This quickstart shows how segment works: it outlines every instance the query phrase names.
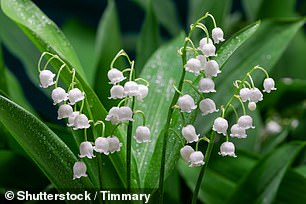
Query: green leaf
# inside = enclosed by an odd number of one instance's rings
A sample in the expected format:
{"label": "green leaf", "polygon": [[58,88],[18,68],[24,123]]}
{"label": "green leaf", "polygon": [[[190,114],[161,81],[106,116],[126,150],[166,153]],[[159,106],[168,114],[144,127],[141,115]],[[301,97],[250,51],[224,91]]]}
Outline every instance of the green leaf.
{"label": "green leaf", "polygon": [[[111,86],[107,77],[107,73],[109,69],[112,60],[122,47],[120,28],[118,16],[115,1],[111,0],[112,1],[108,1],[107,7],[102,16],[100,20],[99,25],[96,36],[96,41],[95,56],[96,60],[95,65],[95,70],[94,89],[98,96],[102,102],[106,109],[109,109],[119,102],[118,101],[112,100],[106,100],[110,95],[109,91]],[[124,63],[121,61],[115,65],[120,65]]]}
{"label": "green leaf", "polygon": [[258,11],[260,8],[260,6],[264,0],[248,1],[250,0],[242,0],[242,4],[246,13],[246,14],[250,20],[255,20],[257,16],[258,12]]}
{"label": "green leaf", "polygon": [[5,68],[3,58],[2,52],[2,48],[1,37],[0,40],[0,89],[5,92],[7,93],[7,81],[5,75]]}
{"label": "green leaf", "polygon": [[37,42],[36,46],[42,47],[41,43],[43,43],[44,48],[51,52],[55,52],[63,59],[71,64],[85,80],[85,75],[83,71],[79,61],[71,45],[64,35],[56,25],[50,19],[45,16],[39,8],[34,5],[31,1],[27,0],[18,0],[14,1],[6,0],[1,0],[1,5],[3,12],[7,15],[13,20],[29,35],[41,42]]}
{"label": "green leaf", "polygon": [[[237,79],[242,79],[249,70],[256,65],[264,67],[267,71],[271,70],[286,48],[290,41],[294,36],[298,30],[303,24],[305,20],[303,19],[293,19],[295,20],[279,21],[264,21],[254,36],[238,49],[231,57],[227,63],[222,59],[224,55],[220,53],[216,58],[219,64],[222,69],[222,73],[215,79],[216,88],[217,92],[211,96],[214,101],[215,101],[217,106],[219,106],[226,103],[234,92],[234,87],[230,85]],[[212,114],[204,117],[200,116],[197,117],[196,124],[198,127],[198,131],[204,133],[208,131],[212,126],[213,121],[217,114]],[[261,87],[262,81],[264,77],[264,73],[259,72],[252,74],[255,85]],[[223,48],[231,50],[229,46],[224,44]],[[207,125],[200,125],[205,124]]]}
{"label": "green leaf", "polygon": [[[138,155],[136,154],[141,181],[144,176],[145,178],[144,187],[156,188],[160,169],[160,161],[162,149],[160,148],[162,144],[162,135],[161,131],[166,121],[165,113],[167,113],[169,107],[174,93],[172,83],[179,80],[180,72],[182,69],[181,58],[177,55],[177,51],[183,44],[183,36],[180,36],[170,44],[159,49],[150,59],[146,65],[141,75],[142,78],[147,79],[150,83],[150,91],[143,104],[138,105],[139,109],[146,110],[147,121],[152,133],[151,143],[145,144],[137,145],[136,152],[142,152]],[[220,61],[219,63],[225,63],[236,49],[240,46],[256,31],[260,24],[256,23],[244,29],[231,38],[227,43],[227,48],[221,48],[218,54]],[[166,165],[166,177],[170,174],[179,156],[179,150],[182,145],[179,138],[174,134],[170,134],[168,143],[168,147],[166,156],[167,160]],[[178,124],[179,116],[174,116],[172,123],[178,125],[174,128],[181,126]],[[146,169],[150,169],[150,171],[146,171]]]}
{"label": "green leaf", "polygon": [[140,72],[147,61],[156,49],[158,48],[160,39],[157,19],[152,7],[152,0],[150,0],[150,1],[147,6],[145,19],[143,23],[139,38],[137,43],[136,54],[136,74],[140,74]]}
{"label": "green leaf", "polygon": [[[76,80],[77,86],[85,92],[86,96],[84,113],[92,120],[96,121],[105,119],[107,113],[95,93],[86,82],[83,76],[79,62],[70,44],[55,24],[46,16],[29,0],[19,0],[13,1],[5,0],[1,0],[1,5],[4,13],[14,20],[28,36],[31,40],[40,50],[45,51],[46,50],[58,55],[63,58],[70,67],[76,68]],[[120,178],[122,185],[125,183],[125,178],[126,170],[122,168],[125,164],[125,137],[117,132],[116,132],[119,139],[123,144],[121,151],[108,157],[111,161],[118,175],[116,177]],[[65,68],[61,73],[61,78],[67,87],[71,82],[71,75]],[[138,177],[136,168],[133,168],[132,175],[132,179],[136,182],[133,182],[133,187],[138,187]],[[98,173],[91,169],[92,165],[88,165],[88,170],[91,174],[93,183],[97,185],[98,180],[94,179]],[[78,135],[78,145],[84,136],[82,131],[74,131],[74,135]],[[110,135],[113,128],[109,122],[106,125],[106,135]],[[52,61],[52,66],[58,71],[60,64]],[[94,137],[98,137],[100,132],[96,129],[93,131]],[[132,162],[134,167],[136,164],[133,158]],[[104,168],[104,172],[108,170],[108,168]]]}
{"label": "green leaf", "polygon": [[34,116],[13,102],[0,95],[0,120],[11,133],[16,140],[45,174],[57,189],[62,190],[72,188],[80,189],[89,188],[94,188],[88,177],[77,180],[72,179],[73,176],[72,169],[74,163],[77,159],[67,146],[43,123]]}
{"label": "green leaf", "polygon": [[258,17],[263,18],[283,17],[282,18],[294,17],[295,15],[296,0],[283,0],[281,4],[280,4],[278,0],[263,0],[261,4],[260,3],[260,8],[257,14]]}
{"label": "green leaf", "polygon": [[246,203],[252,200],[252,203],[270,203],[274,200],[279,186],[287,170],[293,162],[298,155],[301,150],[305,147],[306,143],[295,142],[284,145],[266,157],[262,158],[243,181],[241,182],[229,201],[228,204],[233,203],[237,204],[242,203]]}

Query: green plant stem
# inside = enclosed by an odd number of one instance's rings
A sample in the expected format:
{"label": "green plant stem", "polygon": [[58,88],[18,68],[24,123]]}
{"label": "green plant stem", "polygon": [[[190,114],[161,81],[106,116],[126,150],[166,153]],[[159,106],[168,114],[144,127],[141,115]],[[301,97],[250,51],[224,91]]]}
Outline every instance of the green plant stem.
{"label": "green plant stem", "polygon": [[[182,55],[183,71],[180,78],[179,85],[177,88],[179,92],[176,91],[173,98],[169,108],[168,111],[166,123],[163,130],[164,133],[163,138],[162,152],[161,161],[160,171],[159,184],[159,203],[163,203],[164,180],[165,170],[165,163],[166,157],[165,159],[166,154],[167,144],[169,134],[169,130],[172,116],[174,111],[173,107],[177,102],[178,99],[180,95],[179,93],[182,89],[185,77],[186,72],[185,71],[184,66],[187,62],[187,60],[186,49],[189,41],[187,40],[186,42],[186,39],[182,50]],[[198,19],[194,26],[191,29],[189,33],[187,38],[190,39],[191,36],[196,27],[196,26],[199,22],[207,17],[207,15],[206,15],[199,19]]]}
{"label": "green plant stem", "polygon": [[[213,130],[210,137],[210,142],[205,153],[205,157],[204,161],[205,163],[203,167],[202,167],[199,175],[197,181],[194,191],[192,199],[192,204],[196,204],[200,187],[205,173],[206,168],[208,164],[212,150],[214,145],[215,133]],[[249,71],[241,82],[239,86],[229,100],[224,109],[222,112],[223,117],[224,115],[228,109],[230,107],[233,100],[239,92],[241,88],[242,88],[244,83],[247,79],[249,75],[250,74],[256,69],[254,68]]]}
{"label": "green plant stem", "polygon": [[[128,193],[130,192],[131,188],[131,149],[132,135],[133,125],[133,121],[129,121],[127,132],[127,144],[126,142],[127,148],[126,160],[127,180],[127,189]],[[133,111],[135,104],[135,97],[132,98],[132,103],[131,108]]]}

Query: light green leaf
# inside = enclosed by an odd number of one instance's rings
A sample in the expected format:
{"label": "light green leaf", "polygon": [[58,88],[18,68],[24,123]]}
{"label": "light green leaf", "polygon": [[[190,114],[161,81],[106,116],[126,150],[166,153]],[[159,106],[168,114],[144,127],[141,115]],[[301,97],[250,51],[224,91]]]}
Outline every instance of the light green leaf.
{"label": "light green leaf", "polygon": [[88,177],[77,180],[72,179],[73,176],[72,169],[74,163],[77,159],[67,146],[43,123],[34,116],[13,102],[0,95],[0,120],[16,140],[23,148],[46,175],[56,188],[60,191],[71,188],[81,189],[88,188],[94,188]]}
{"label": "light green leaf", "polygon": [[246,13],[246,14],[251,21],[252,19],[252,21],[256,19],[258,12],[259,8],[260,10],[260,5],[262,4],[263,0],[250,1],[248,0],[242,0],[242,6],[243,6]]}
{"label": "light green leaf", "polygon": [[[102,16],[100,20],[99,25],[96,36],[95,59],[95,68],[94,89],[101,101],[105,108],[109,109],[119,102],[115,100],[106,100],[110,95],[109,89],[110,91],[111,86],[107,77],[107,73],[109,69],[112,60],[122,47],[120,28],[116,6],[115,1],[108,1],[107,7]],[[114,65],[119,66],[119,70],[124,61],[120,61]]]}
{"label": "light green leaf", "polygon": [[266,157],[262,158],[243,181],[239,185],[230,199],[227,203],[239,204],[240,203],[248,203],[251,199],[253,203],[270,203],[274,200],[279,186],[287,170],[294,161],[297,156],[301,150],[305,147],[306,143],[297,142],[293,142],[288,144],[284,145]]}

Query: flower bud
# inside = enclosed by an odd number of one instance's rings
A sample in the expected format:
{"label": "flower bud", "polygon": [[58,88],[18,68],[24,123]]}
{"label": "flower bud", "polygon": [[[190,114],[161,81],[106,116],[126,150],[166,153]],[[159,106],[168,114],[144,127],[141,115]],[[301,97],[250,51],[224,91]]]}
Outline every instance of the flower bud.
{"label": "flower bud", "polygon": [[264,90],[262,91],[265,92],[269,93],[273,90],[276,90],[275,85],[275,83],[273,79],[271,78],[266,78],[263,83]]}
{"label": "flower bud", "polygon": [[221,28],[217,27],[213,29],[212,32],[212,37],[214,41],[214,43],[218,44],[219,42],[223,42],[224,40],[223,35],[224,37],[224,34]]}
{"label": "flower bud", "polygon": [[228,128],[228,124],[227,120],[221,117],[219,117],[215,119],[213,126],[213,130],[220,134],[223,134],[225,137],[226,133],[226,132]]}
{"label": "flower bud", "polygon": [[124,91],[126,96],[138,96],[139,94],[139,87],[137,83],[133,81],[129,81],[125,83],[124,86]]}
{"label": "flower bud", "polygon": [[199,92],[204,93],[216,92],[215,88],[215,84],[213,80],[210,78],[202,78],[199,82]]}
{"label": "flower bud", "polygon": [[184,95],[180,97],[179,98],[177,104],[178,105],[181,112],[185,112],[189,113],[193,110],[197,108],[197,104],[196,106],[194,100],[191,96],[187,94],[185,95]]}
{"label": "flower bud", "polygon": [[121,99],[125,97],[124,90],[124,88],[120,85],[114,85],[110,90],[111,97],[110,95],[109,99]]}
{"label": "flower bud", "polygon": [[93,155],[93,147],[91,143],[87,141],[84,142],[83,141],[80,145],[80,153],[79,157],[82,158],[86,157],[90,159],[91,159],[96,156]]}
{"label": "flower bud", "polygon": [[111,121],[112,124],[118,124],[120,122],[119,111],[119,107],[112,107],[109,111],[109,112],[105,119],[107,121]]}
{"label": "flower bud", "polygon": [[84,100],[85,96],[83,91],[82,93],[81,90],[77,88],[73,88],[75,89],[70,90],[68,94],[69,102],[70,102],[69,104],[73,105],[78,102]]}
{"label": "flower bud", "polygon": [[72,116],[73,112],[73,108],[70,105],[64,104],[60,106],[57,112],[58,112],[58,117],[57,119],[59,120],[65,118],[70,118],[68,117]]}
{"label": "flower bud", "polygon": [[249,100],[250,96],[250,89],[248,88],[242,88],[239,93],[240,97],[243,102],[247,102],[245,101]]}
{"label": "flower bud", "polygon": [[182,128],[182,134],[185,139],[186,139],[187,143],[190,143],[198,141],[200,134],[196,134],[196,131],[194,126],[192,125],[188,125]]}
{"label": "flower bud", "polygon": [[215,103],[212,99],[206,98],[207,99],[203,99],[200,103],[199,106],[202,113],[202,115],[206,115],[210,113],[217,112],[218,110],[217,111]]}
{"label": "flower bud", "polygon": [[205,55],[207,57],[212,56],[216,56],[215,51],[216,53],[216,47],[212,44],[208,43],[210,44],[206,44],[201,47],[200,48],[201,52],[202,50],[203,55]]}
{"label": "flower bud", "polygon": [[150,129],[148,127],[144,126],[139,126],[137,127],[135,133],[136,131],[135,138],[137,143],[150,142]]}
{"label": "flower bud", "polygon": [[142,102],[143,101],[143,97],[144,99],[148,94],[148,86],[147,86],[140,84],[138,86],[139,94],[136,98],[137,100]]}
{"label": "flower bud", "polygon": [[118,113],[120,122],[131,121],[133,121],[133,113],[130,107],[124,106],[122,107],[120,107]]}
{"label": "flower bud", "polygon": [[75,113],[74,111],[70,117],[69,115],[68,122],[67,126],[70,127],[74,126],[74,121],[77,115],[78,117],[79,113],[77,110]]}
{"label": "flower bud", "polygon": [[200,73],[201,67],[201,62],[200,60],[195,58],[192,58],[188,60],[184,67],[185,67],[185,70],[189,72],[194,73],[197,77]]}
{"label": "flower bud", "polygon": [[100,137],[99,137],[95,140],[95,144],[94,149],[96,152],[103,153],[106,155],[110,154],[109,153],[109,142],[108,138]]}
{"label": "flower bud", "polygon": [[251,102],[255,102],[256,103],[263,100],[263,95],[259,89],[255,87],[255,88],[250,89],[249,97],[249,101]]}
{"label": "flower bud", "polygon": [[76,130],[81,129],[86,129],[90,127],[89,121],[86,115],[82,114],[78,115],[77,115],[74,120],[74,128],[72,129]]}
{"label": "flower bud", "polygon": [[77,179],[83,177],[87,177],[87,176],[86,172],[87,168],[84,162],[80,161],[77,162],[76,161],[73,167],[73,179]]}
{"label": "flower bud", "polygon": [[183,159],[187,162],[189,163],[190,162],[189,158],[190,160],[190,156],[192,152],[193,154],[194,150],[191,146],[187,145],[186,145],[180,149],[180,154]]}
{"label": "flower bud", "polygon": [[110,153],[119,152],[122,145],[122,143],[120,143],[119,139],[115,136],[111,136],[113,137],[109,137],[107,138],[109,143],[109,151]]}
{"label": "flower bud", "polygon": [[235,154],[235,147],[233,143],[231,142],[225,142],[221,144],[220,148],[220,152],[218,154],[222,156],[226,156],[237,157]]}
{"label": "flower bud", "polygon": [[256,110],[256,103],[254,102],[249,102],[248,104],[248,108],[251,112],[252,111]]}
{"label": "flower bud", "polygon": [[209,60],[206,64],[205,70],[203,71],[205,71],[205,75],[209,78],[213,77],[217,77],[218,74],[222,72],[219,70],[219,66],[217,62],[214,60]]}
{"label": "flower bud", "polygon": [[52,91],[51,96],[54,102],[53,104],[55,105],[62,102],[62,101],[66,101],[68,98],[68,96],[66,92],[63,88],[59,87],[56,88]]}
{"label": "flower bud", "polygon": [[192,167],[197,166],[201,166],[205,164],[206,163],[202,160],[204,160],[204,156],[202,152],[200,151],[196,151],[190,154],[190,156],[189,161],[190,159],[190,165],[188,166]]}
{"label": "flower bud", "polygon": [[110,84],[115,84],[120,82],[126,79],[126,77],[124,77],[122,72],[115,68],[113,68],[109,70],[107,75],[109,80],[110,80]]}
{"label": "flower bud", "polygon": [[41,70],[39,74],[40,82],[40,87],[45,88],[46,88],[55,84],[55,82],[53,80],[55,76],[56,75],[49,70],[42,70],[42,72]]}
{"label": "flower bud", "polygon": [[241,127],[245,129],[254,128],[255,128],[252,123],[253,123],[253,121],[252,117],[251,117],[248,115],[244,115],[240,117],[239,118],[237,124]]}
{"label": "flower bud", "polygon": [[245,138],[247,137],[246,133],[246,129],[245,129],[241,127],[237,124],[234,124],[231,128],[231,132],[230,136],[233,137],[241,138]]}

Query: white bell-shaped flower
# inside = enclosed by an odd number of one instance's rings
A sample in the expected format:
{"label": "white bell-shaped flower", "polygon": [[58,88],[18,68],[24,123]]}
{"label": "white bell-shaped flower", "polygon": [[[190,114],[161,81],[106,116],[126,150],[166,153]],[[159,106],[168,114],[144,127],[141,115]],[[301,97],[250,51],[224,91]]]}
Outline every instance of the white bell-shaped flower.
{"label": "white bell-shaped flower", "polygon": [[216,112],[219,110],[217,109],[216,108],[215,102],[211,99],[207,98],[200,101],[202,102],[199,103],[199,107],[202,113],[202,115],[206,115],[210,113]]}
{"label": "white bell-shaped flower", "polygon": [[215,88],[215,84],[213,80],[210,78],[202,78],[199,82],[199,92],[204,93],[216,92]]}
{"label": "white bell-shaped flower", "polygon": [[205,164],[206,163],[202,160],[204,160],[204,156],[202,152],[200,151],[196,151],[192,153],[191,153],[189,158],[190,162],[190,165],[188,166],[192,167],[197,166],[201,166]]}
{"label": "white bell-shaped flower", "polygon": [[111,97],[110,95],[109,99],[121,99],[125,97],[124,89],[123,86],[119,85],[114,85],[110,90]]}
{"label": "white bell-shaped flower", "polygon": [[77,88],[73,88],[73,89],[69,91],[68,96],[70,104],[69,102],[69,104],[73,105],[78,102],[84,100],[85,96],[84,92],[81,92],[81,90]]}
{"label": "white bell-shaped flower", "polygon": [[282,130],[282,126],[276,121],[272,120],[268,122],[265,127],[265,131],[269,134],[276,134],[281,132]]}
{"label": "white bell-shaped flower", "polygon": [[196,57],[199,61],[200,59],[201,66],[200,70],[205,70],[206,65],[207,61],[206,56],[203,55],[199,55]]}
{"label": "white bell-shaped flower", "polygon": [[122,143],[120,143],[119,139],[115,136],[111,136],[113,137],[109,137],[107,138],[109,143],[109,152],[112,153],[120,151],[120,149],[122,145]]}
{"label": "white bell-shaped flower", "polygon": [[80,114],[76,116],[74,120],[74,128],[72,129],[76,130],[81,129],[86,129],[90,127],[89,121],[86,115],[84,114]]}
{"label": "white bell-shaped flower", "polygon": [[109,70],[107,75],[109,80],[110,80],[110,84],[115,84],[120,82],[126,79],[121,71],[115,68],[113,68]]}
{"label": "white bell-shaped flower", "polygon": [[76,117],[76,116],[80,115],[79,111],[75,111],[77,112],[73,112],[72,115],[68,117],[68,121],[67,126],[70,127],[74,126],[74,121]]}
{"label": "white bell-shaped flower", "polygon": [[248,108],[251,112],[252,111],[256,110],[256,103],[254,102],[249,102],[248,104]]}
{"label": "white bell-shaped flower", "polygon": [[57,119],[59,120],[65,118],[70,118],[68,117],[72,116],[73,112],[73,108],[70,105],[66,104],[62,104],[59,108],[57,112],[58,113],[58,117]]}
{"label": "white bell-shaped flower", "polygon": [[214,60],[209,60],[206,64],[205,70],[203,71],[205,71],[205,75],[210,78],[213,77],[217,77],[218,74],[222,72],[219,70],[219,66],[217,62]]}
{"label": "white bell-shaped flower", "polygon": [[221,144],[220,148],[220,152],[218,154],[222,156],[226,156],[237,157],[235,154],[235,147],[233,143],[231,142],[225,142]]}
{"label": "white bell-shaped flower", "polygon": [[212,56],[216,56],[215,51],[216,53],[216,47],[212,44],[208,43],[210,44],[206,44],[201,47],[200,48],[201,52],[202,50],[203,55],[205,55],[207,57]]}
{"label": "white bell-shaped flower", "polygon": [[119,112],[120,108],[118,107],[113,107],[109,110],[108,114],[105,119],[107,121],[111,121],[112,124],[118,124],[120,121],[119,113],[120,111]]}
{"label": "white bell-shaped flower", "polygon": [[52,98],[54,103],[53,104],[55,105],[62,102],[62,101],[66,101],[68,99],[68,95],[64,89],[60,87],[55,88],[52,92],[51,95]]}
{"label": "white bell-shaped flower", "polygon": [[253,125],[253,120],[251,116],[247,115],[242,115],[244,116],[240,116],[237,123],[240,127],[245,128],[243,129],[256,128]]}
{"label": "white bell-shaped flower", "polygon": [[209,44],[213,44],[213,42],[211,38],[203,37],[205,38],[203,38],[200,40],[198,49],[202,50],[200,49],[203,48],[204,45]]}
{"label": "white bell-shaped flower", "polygon": [[79,157],[82,158],[86,157],[90,159],[91,159],[96,156],[93,155],[93,149],[94,149],[91,143],[87,141],[83,142],[80,145],[80,152]]}
{"label": "white bell-shaped flower", "polygon": [[102,137],[98,137],[95,141],[95,144],[94,149],[96,152],[103,153],[106,155],[110,154],[109,153],[109,139],[107,138]]}
{"label": "white bell-shaped flower", "polygon": [[192,58],[188,60],[184,67],[185,67],[185,70],[189,72],[194,73],[197,77],[200,73],[201,67],[201,62],[200,60],[195,58]]}
{"label": "white bell-shaped flower", "polygon": [[190,143],[198,141],[199,139],[200,134],[196,134],[196,131],[194,126],[189,124],[189,125],[186,126],[182,128],[182,134],[185,139],[186,139],[187,143]]}
{"label": "white bell-shaped flower", "polygon": [[80,161],[77,162],[76,161],[73,167],[73,179],[78,179],[82,177],[87,177],[87,176],[86,172],[87,168],[84,162]]}
{"label": "white bell-shaped flower", "polygon": [[245,101],[249,100],[250,96],[250,89],[248,88],[242,88],[241,90],[240,88],[239,95],[240,97],[243,102],[247,102]]}
{"label": "white bell-shaped flower", "polygon": [[219,42],[223,42],[224,40],[223,35],[224,37],[224,34],[221,28],[217,27],[213,29],[212,32],[212,37],[214,41],[214,43],[218,44]]}
{"label": "white bell-shaped flower", "polygon": [[213,126],[213,130],[220,134],[226,135],[226,133],[228,128],[228,124],[227,120],[221,117],[219,117],[215,119]]}
{"label": "white bell-shaped flower", "polygon": [[195,152],[194,151],[194,150],[191,146],[187,145],[186,145],[180,149],[180,154],[183,159],[188,163],[191,161],[189,160],[190,158],[191,153]]}
{"label": "white bell-shaped flower", "polygon": [[144,126],[139,126],[137,127],[135,133],[136,131],[135,138],[137,143],[151,142],[150,141],[150,129],[148,127]]}
{"label": "white bell-shaped flower", "polygon": [[40,87],[45,88],[46,88],[55,84],[54,78],[56,75],[49,70],[43,70],[39,73],[40,83]]}
{"label": "white bell-shaped flower", "polygon": [[128,96],[138,96],[139,94],[139,87],[137,83],[133,81],[129,81],[125,83],[124,86],[125,95]]}
{"label": "white bell-shaped flower", "polygon": [[178,100],[177,105],[178,105],[181,112],[185,112],[189,113],[193,110],[197,108],[197,104],[196,106],[194,100],[190,95],[186,94],[187,95],[180,96]]}
{"label": "white bell-shaped flower", "polygon": [[124,106],[122,107],[120,107],[119,110],[118,115],[119,113],[119,120],[122,122],[129,121],[133,121],[133,113],[130,107]]}
{"label": "white bell-shaped flower", "polygon": [[141,84],[138,85],[139,94],[136,98],[137,100],[142,102],[143,101],[143,97],[144,99],[148,94],[148,86]]}
{"label": "white bell-shaped flower", "polygon": [[259,89],[255,87],[256,88],[251,88],[250,91],[249,96],[249,100],[250,102],[254,102],[256,103],[263,100],[263,95]]}
{"label": "white bell-shaped flower", "polygon": [[264,90],[262,91],[265,92],[270,93],[271,91],[276,90],[275,85],[275,83],[273,79],[271,78],[266,78],[263,83]]}
{"label": "white bell-shaped flower", "polygon": [[246,129],[245,129],[241,127],[237,124],[235,124],[231,127],[231,131],[230,136],[233,137],[241,138],[245,138],[247,137],[246,133]]}

